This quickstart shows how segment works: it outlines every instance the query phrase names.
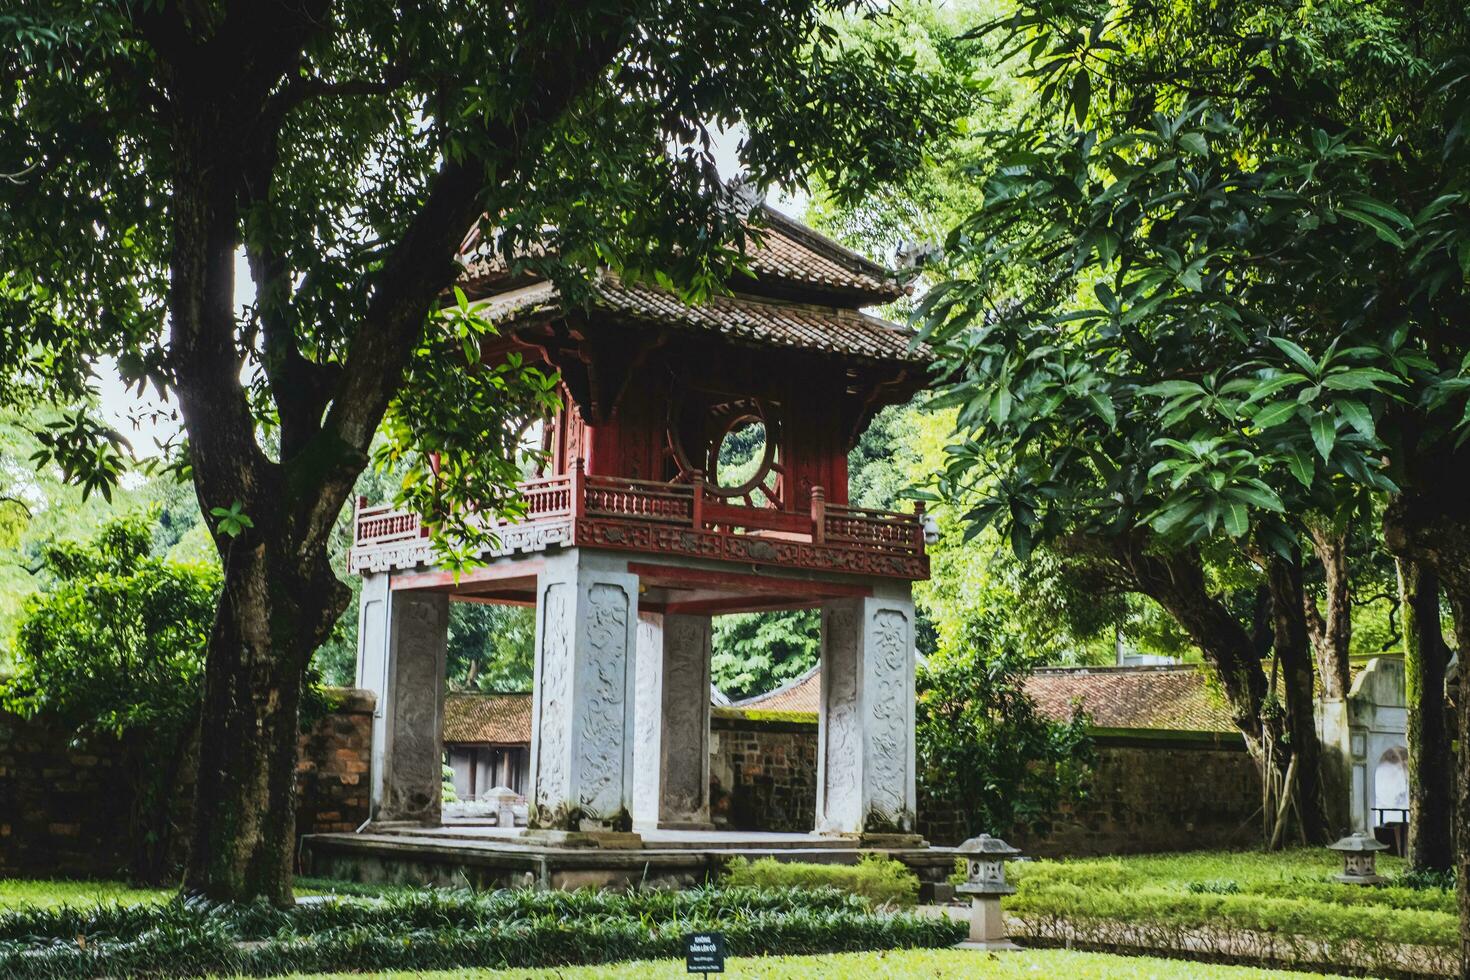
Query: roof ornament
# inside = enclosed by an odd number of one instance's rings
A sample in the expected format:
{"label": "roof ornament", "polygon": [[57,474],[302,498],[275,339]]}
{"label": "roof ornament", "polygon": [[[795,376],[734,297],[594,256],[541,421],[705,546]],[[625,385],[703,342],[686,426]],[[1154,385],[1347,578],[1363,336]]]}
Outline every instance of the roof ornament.
{"label": "roof ornament", "polygon": [[748,175],[740,175],[727,182],[724,187],[724,195],[722,203],[734,214],[747,219],[763,201],[765,196],[761,187]]}
{"label": "roof ornament", "polygon": [[897,270],[915,270],[942,260],[944,253],[942,246],[932,241],[901,241],[895,249],[893,263]]}

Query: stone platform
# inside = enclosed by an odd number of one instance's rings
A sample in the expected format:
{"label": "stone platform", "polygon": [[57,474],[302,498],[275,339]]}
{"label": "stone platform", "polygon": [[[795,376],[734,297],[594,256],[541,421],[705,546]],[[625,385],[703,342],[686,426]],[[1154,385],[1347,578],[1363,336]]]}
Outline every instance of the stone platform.
{"label": "stone platform", "polygon": [[507,829],[466,821],[431,827],[412,825],[378,825],[364,832],[309,835],[302,839],[303,870],[306,874],[369,883],[394,883],[486,888],[515,887],[558,888],[692,887],[711,879],[734,857],[854,865],[864,853],[878,853],[897,858],[916,872],[927,894],[954,870],[955,856],[952,848],[921,846],[880,846],[847,838],[812,834],[670,830],[644,831],[635,846],[568,846],[527,835],[525,828]]}

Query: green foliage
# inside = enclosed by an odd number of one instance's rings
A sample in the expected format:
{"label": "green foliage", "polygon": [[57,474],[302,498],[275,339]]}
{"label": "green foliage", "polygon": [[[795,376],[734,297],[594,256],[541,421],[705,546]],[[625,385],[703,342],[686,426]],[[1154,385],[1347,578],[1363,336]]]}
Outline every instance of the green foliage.
{"label": "green foliage", "polygon": [[6,708],[26,716],[47,715],[85,735],[145,732],[165,740],[178,734],[189,721],[198,702],[204,647],[212,621],[219,574],[212,567],[187,565],[150,557],[154,520],[147,514],[109,521],[89,542],[53,542],[43,553],[44,590],[29,600],[16,634],[16,671],[3,690]]}
{"label": "green foliage", "polygon": [[820,647],[820,617],[817,609],[786,612],[732,614],[715,618],[712,645],[711,677],[715,687],[732,699],[740,699],[769,691],[801,675],[817,663]]}
{"label": "green foliage", "polygon": [[963,936],[964,926],[947,920],[872,911],[865,900],[830,889],[771,891],[732,888],[623,894],[586,892],[498,892],[479,896],[461,892],[410,892],[391,894],[376,902],[342,899],[282,910],[263,905],[218,905],[178,900],[166,906],[39,910],[0,914],[0,970],[13,977],[234,974],[259,975],[336,970],[429,970],[480,966],[524,968],[680,955],[684,933],[698,929],[719,929],[733,955],[947,946]]}
{"label": "green foliage", "polygon": [[879,905],[903,906],[916,904],[919,885],[918,877],[899,861],[876,854],[867,854],[855,865],[845,865],[779,861],[768,857],[755,860],[739,857],[730,862],[722,881],[728,886],[762,889],[833,889],[860,896]]}
{"label": "green foliage", "polygon": [[[1423,944],[1453,953],[1458,943],[1455,896],[1452,891],[1398,887],[1364,888],[1330,880],[1339,868],[1334,855],[1316,848],[1267,854],[1259,852],[1210,852],[1018,863],[1011,870],[1019,892],[1004,902],[1007,913],[1023,919],[1022,936],[1055,941],[1068,934],[1076,941],[1186,949],[1207,936],[1219,945],[1196,950],[1203,955],[1250,952],[1263,956],[1298,955],[1310,963],[1332,963],[1376,973],[1393,972],[1398,943]],[[1392,875],[1402,862],[1389,858],[1384,869]]]}
{"label": "green foliage", "polygon": [[212,624],[219,577],[214,566],[185,564],[151,556],[154,513],[111,519],[89,541],[54,541],[44,548],[41,565],[42,590],[27,600],[16,634],[14,674],[0,689],[0,704],[26,717],[40,716],[57,727],[75,731],[78,740],[103,739],[120,743],[133,795],[131,826],[124,829],[133,844],[131,874],[144,881],[167,878],[179,854],[174,817],[181,769],[192,735],[202,688],[204,649]]}
{"label": "green foliage", "polygon": [[534,679],[535,613],[533,608],[475,603],[453,603],[450,607],[447,659],[447,681],[455,689],[506,693],[531,692]]}
{"label": "green foliage", "polygon": [[1004,836],[1018,829],[1044,834],[1061,803],[1083,793],[1092,758],[1084,718],[1078,714],[1063,723],[1041,717],[1023,686],[1034,660],[1003,648],[987,648],[984,636],[976,636],[964,651],[932,658],[917,673],[916,733],[920,810],[960,814],[967,834],[989,833]]}

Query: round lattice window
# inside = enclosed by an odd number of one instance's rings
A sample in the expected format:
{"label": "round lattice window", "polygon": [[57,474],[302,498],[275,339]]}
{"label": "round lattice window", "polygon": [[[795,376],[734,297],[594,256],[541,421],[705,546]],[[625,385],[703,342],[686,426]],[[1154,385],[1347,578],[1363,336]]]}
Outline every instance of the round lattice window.
{"label": "round lattice window", "polygon": [[744,500],[750,506],[780,506],[779,420],[769,404],[759,399],[740,399],[718,402],[692,395],[679,399],[671,408],[668,430],[670,454],[676,471],[675,478],[681,482],[691,479],[695,470],[701,471],[707,491],[721,497]]}

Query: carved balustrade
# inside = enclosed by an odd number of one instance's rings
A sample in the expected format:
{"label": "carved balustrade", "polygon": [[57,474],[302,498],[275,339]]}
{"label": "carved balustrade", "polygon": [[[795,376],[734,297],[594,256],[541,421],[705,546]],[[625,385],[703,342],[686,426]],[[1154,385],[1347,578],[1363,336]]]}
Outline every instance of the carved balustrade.
{"label": "carved balustrade", "polygon": [[[578,545],[915,579],[928,576],[921,516],[827,504],[820,487],[814,490],[809,511],[798,512],[734,505],[705,491],[702,482],[686,484],[586,475],[577,470],[570,474],[529,480],[521,485],[525,515],[496,521],[489,527],[501,545],[487,550],[485,557],[562,545]],[[416,514],[359,502],[349,570],[376,571],[433,564],[428,532]]]}

